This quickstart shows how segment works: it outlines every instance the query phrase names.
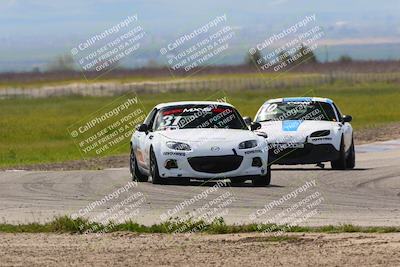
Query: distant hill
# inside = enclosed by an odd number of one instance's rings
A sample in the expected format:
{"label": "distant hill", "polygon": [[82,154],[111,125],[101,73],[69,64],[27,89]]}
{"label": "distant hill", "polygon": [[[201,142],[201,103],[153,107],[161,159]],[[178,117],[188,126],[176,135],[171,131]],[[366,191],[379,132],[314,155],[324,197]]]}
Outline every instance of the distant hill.
{"label": "distant hill", "polygon": [[[325,29],[326,36],[331,42],[317,50],[318,60],[334,60],[344,53],[356,59],[400,59],[400,5],[397,0],[378,1],[374,0],[354,0],[350,2],[346,0],[326,1],[308,0],[266,0],[234,1],[223,0],[217,1],[205,0],[196,2],[179,0],[171,1],[155,0],[151,1],[139,0],[132,1],[124,0],[88,0],[84,1],[74,0],[59,2],[47,0],[36,1],[32,0],[6,0],[0,3],[0,24],[0,71],[17,70],[30,70],[36,67],[43,68],[58,55],[67,53],[79,42],[119,22],[129,15],[137,14],[149,37],[145,46],[138,55],[125,59],[122,63],[127,67],[144,66],[151,60],[164,64],[158,50],[161,46],[184,33],[189,32],[219,15],[227,14],[227,23],[236,29],[237,41],[232,41],[231,50],[228,56],[218,62],[218,64],[238,64],[242,62],[248,48],[271,35],[278,32],[295,23],[306,15],[316,14],[316,23]],[[376,39],[382,40],[376,43]]]}

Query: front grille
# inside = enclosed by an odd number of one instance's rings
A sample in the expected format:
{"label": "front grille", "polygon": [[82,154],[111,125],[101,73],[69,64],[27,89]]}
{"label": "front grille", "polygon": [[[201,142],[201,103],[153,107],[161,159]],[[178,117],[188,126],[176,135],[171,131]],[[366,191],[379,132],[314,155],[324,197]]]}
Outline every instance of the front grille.
{"label": "front grille", "polygon": [[190,165],[195,171],[207,173],[220,173],[232,171],[238,169],[243,159],[243,156],[233,155],[228,155],[224,156],[217,156],[195,157],[189,158],[188,161]]}
{"label": "front grille", "polygon": [[303,148],[287,148],[283,150],[277,150],[269,149],[269,162],[272,164],[309,164],[330,161],[335,160],[338,156],[338,152],[333,145],[329,144],[325,144],[315,145],[306,143]]}

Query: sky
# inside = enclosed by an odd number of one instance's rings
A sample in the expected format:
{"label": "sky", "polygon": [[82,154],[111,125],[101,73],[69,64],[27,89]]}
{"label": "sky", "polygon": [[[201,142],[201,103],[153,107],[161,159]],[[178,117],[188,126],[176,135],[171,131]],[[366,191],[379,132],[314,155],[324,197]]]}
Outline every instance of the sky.
{"label": "sky", "polygon": [[[25,70],[31,68],[34,64],[41,66],[56,56],[66,52],[80,41],[117,23],[129,15],[137,14],[152,42],[145,54],[157,60],[157,49],[162,43],[205,23],[216,16],[227,14],[229,22],[240,34],[243,47],[250,46],[262,39],[266,35],[277,32],[306,15],[316,14],[319,25],[323,26],[326,32],[325,45],[332,46],[332,52],[339,48],[334,46],[344,46],[343,50],[338,50],[337,54],[346,53],[365,59],[372,58],[400,58],[400,50],[396,53],[396,44],[400,44],[400,1],[396,0],[377,1],[373,0],[337,0],[333,1],[299,0],[251,0],[247,1],[231,0],[174,1],[158,0],[70,0],[66,1],[52,0],[0,0],[0,71],[10,69]],[[371,48],[363,54],[353,47],[355,45],[374,45],[378,47],[376,53],[371,54]],[[238,55],[233,61],[239,61],[241,56]]]}

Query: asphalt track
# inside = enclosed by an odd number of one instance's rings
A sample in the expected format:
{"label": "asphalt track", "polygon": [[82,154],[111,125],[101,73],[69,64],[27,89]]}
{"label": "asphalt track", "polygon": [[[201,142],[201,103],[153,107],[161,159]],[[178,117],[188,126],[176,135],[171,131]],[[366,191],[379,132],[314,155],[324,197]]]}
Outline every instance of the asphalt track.
{"label": "asphalt track", "polygon": [[271,187],[253,187],[248,183],[236,187],[228,183],[223,187],[217,188],[215,182],[202,183],[192,181],[189,186],[171,185],[154,185],[150,183],[141,183],[94,207],[87,205],[103,199],[127,184],[130,180],[128,168],[99,170],[95,171],[0,171],[0,221],[12,223],[23,223],[35,221],[44,222],[60,215],[81,215],[94,219],[113,218],[117,220],[128,218],[147,225],[160,222],[162,218],[180,216],[196,216],[208,214],[203,218],[223,217],[227,223],[266,222],[270,221],[291,223],[295,221],[303,225],[350,224],[368,226],[400,226],[400,140],[385,142],[357,146],[357,161],[355,170],[339,171],[331,170],[329,164],[324,170],[313,165],[293,166],[273,166]]}

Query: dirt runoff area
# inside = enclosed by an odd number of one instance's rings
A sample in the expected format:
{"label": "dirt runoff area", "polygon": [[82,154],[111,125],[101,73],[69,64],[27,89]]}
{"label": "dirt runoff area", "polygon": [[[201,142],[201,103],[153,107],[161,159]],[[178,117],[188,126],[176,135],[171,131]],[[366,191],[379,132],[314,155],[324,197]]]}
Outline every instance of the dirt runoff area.
{"label": "dirt runoff area", "polygon": [[203,234],[180,235],[156,234],[141,234],[121,232],[98,235],[46,234],[0,234],[0,266],[139,266],[277,266],[400,266],[400,233],[384,234],[363,234],[359,233],[325,234],[314,233],[300,234],[288,234],[276,239],[271,235],[256,233],[244,234],[207,235]]}
{"label": "dirt runoff area", "polygon": [[354,131],[355,142],[356,146],[358,144],[362,144],[380,141],[383,141],[400,138],[400,123],[388,123],[390,124],[385,124],[378,127],[372,128],[363,129]]}

